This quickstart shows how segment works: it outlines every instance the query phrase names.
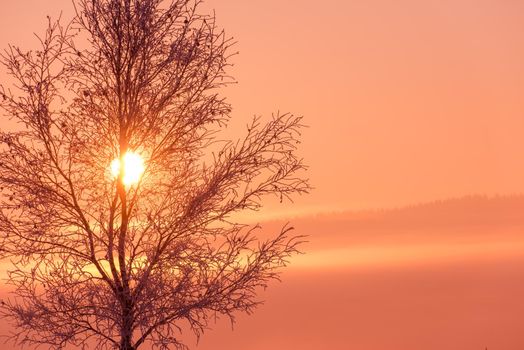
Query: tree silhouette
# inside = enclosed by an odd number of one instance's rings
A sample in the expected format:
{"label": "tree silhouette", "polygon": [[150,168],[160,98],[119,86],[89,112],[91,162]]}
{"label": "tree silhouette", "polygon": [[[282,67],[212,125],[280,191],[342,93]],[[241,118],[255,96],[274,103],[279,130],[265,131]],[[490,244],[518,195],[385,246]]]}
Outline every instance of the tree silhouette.
{"label": "tree silhouette", "polygon": [[[249,122],[243,139],[226,141],[220,135],[229,122],[230,106],[217,92],[234,80],[226,72],[233,42],[217,29],[214,17],[197,14],[199,0],[77,0],[75,19],[66,25],[48,19],[49,24],[38,50],[26,52],[10,45],[1,58],[16,83],[12,88],[0,87],[0,106],[20,126],[0,134],[0,228],[3,254],[14,262],[7,281],[13,286],[13,296],[2,302],[2,313],[15,325],[14,341],[22,344],[45,345],[56,350],[68,345],[101,349],[136,349],[145,344],[158,349],[186,348],[180,339],[181,329],[190,329],[198,338],[217,314],[234,319],[235,312],[252,312],[259,302],[256,292],[278,276],[280,269],[296,251],[301,237],[291,234],[287,225],[271,239],[257,239],[258,227],[240,223],[237,212],[259,210],[264,196],[273,195],[282,200],[309,190],[308,182],[303,177],[304,164],[295,154],[302,118],[280,113],[264,124],[258,117]],[[144,158],[143,173],[138,182],[126,183],[125,155],[132,152]],[[116,158],[117,174],[112,174],[110,168]]]}

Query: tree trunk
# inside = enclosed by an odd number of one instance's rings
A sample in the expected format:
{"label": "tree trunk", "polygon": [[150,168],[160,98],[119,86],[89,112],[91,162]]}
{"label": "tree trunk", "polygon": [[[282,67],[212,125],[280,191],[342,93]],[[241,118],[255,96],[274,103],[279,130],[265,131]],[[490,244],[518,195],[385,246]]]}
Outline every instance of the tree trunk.
{"label": "tree trunk", "polygon": [[121,344],[119,348],[119,350],[135,350],[135,348],[129,343],[125,344]]}
{"label": "tree trunk", "polygon": [[122,311],[122,322],[121,335],[120,350],[137,350],[133,345],[133,313],[132,304],[127,297]]}
{"label": "tree trunk", "polygon": [[127,336],[122,336],[121,341],[119,348],[119,350],[136,350],[136,348],[132,345],[131,338]]}

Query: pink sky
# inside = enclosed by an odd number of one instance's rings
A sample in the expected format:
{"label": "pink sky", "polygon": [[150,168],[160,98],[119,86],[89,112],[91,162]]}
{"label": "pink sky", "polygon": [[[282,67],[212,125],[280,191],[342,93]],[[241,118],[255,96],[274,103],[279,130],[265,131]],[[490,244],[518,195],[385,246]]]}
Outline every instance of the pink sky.
{"label": "pink sky", "polygon": [[[409,0],[311,1],[266,1],[208,0],[202,9],[215,9],[219,24],[238,40],[234,74],[240,83],[224,91],[234,106],[233,122],[242,125],[254,114],[268,115],[278,110],[304,115],[310,127],[305,133],[302,151],[310,168],[310,177],[316,189],[310,196],[298,199],[296,206],[277,209],[297,213],[347,209],[394,206],[473,193],[519,193],[523,191],[524,159],[519,156],[524,147],[522,139],[524,104],[524,2],[508,0],[461,0],[427,1]],[[32,32],[39,32],[44,27],[46,14],[57,16],[62,8],[66,19],[71,13],[71,2],[67,0],[39,1],[6,1],[0,14],[0,46],[13,42],[28,47],[33,46]]]}
{"label": "pink sky", "polygon": [[[233,74],[240,83],[223,90],[234,107],[232,129],[244,125],[253,114],[269,115],[277,110],[303,115],[307,124],[301,151],[310,168],[309,174],[315,189],[308,197],[298,198],[293,206],[271,203],[261,216],[310,215],[301,222],[305,233],[311,234],[311,246],[284,275],[284,283],[272,287],[264,296],[269,302],[250,318],[242,316],[234,334],[223,325],[203,339],[200,350],[223,348],[256,350],[269,349],[395,350],[442,349],[451,350],[524,349],[521,327],[524,309],[523,250],[524,207],[520,204],[513,206],[516,225],[494,228],[485,222],[476,226],[409,229],[389,226],[378,234],[367,226],[352,226],[343,220],[325,226],[313,213],[354,209],[392,207],[477,193],[490,195],[524,193],[524,1],[513,0],[325,0],[321,2],[306,0],[208,0],[202,8],[216,10],[218,23],[238,41]],[[43,30],[47,13],[56,18],[62,8],[66,19],[71,13],[71,0],[23,0],[5,2],[0,13],[0,47],[13,42],[29,48],[36,44],[31,33]],[[474,205],[465,220],[481,216]]]}

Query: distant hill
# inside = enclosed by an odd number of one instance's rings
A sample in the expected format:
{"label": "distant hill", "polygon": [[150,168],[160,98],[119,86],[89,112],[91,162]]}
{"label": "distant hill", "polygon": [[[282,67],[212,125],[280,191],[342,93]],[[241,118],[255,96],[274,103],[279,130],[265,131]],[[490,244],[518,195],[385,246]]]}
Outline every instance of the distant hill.
{"label": "distant hill", "polygon": [[442,200],[414,205],[393,209],[323,214],[308,218],[300,218],[307,220],[315,220],[341,222],[358,227],[363,226],[381,228],[415,228],[461,226],[480,226],[493,225],[497,226],[524,225],[524,195],[516,195],[514,196],[498,196],[494,197],[480,196],[467,196],[460,198]]}
{"label": "distant hill", "polygon": [[[502,234],[520,232],[524,235],[524,195],[487,197],[478,195],[437,201],[408,206],[395,209],[332,213],[321,214],[295,218],[289,220],[299,233],[308,235],[312,241],[319,241],[329,240],[331,244],[339,241],[350,242],[374,240],[383,242],[384,239],[420,240],[427,239],[429,234],[433,239],[439,236],[454,237],[477,237],[488,234],[492,236]],[[268,222],[263,225],[265,231],[275,232],[286,220]]]}

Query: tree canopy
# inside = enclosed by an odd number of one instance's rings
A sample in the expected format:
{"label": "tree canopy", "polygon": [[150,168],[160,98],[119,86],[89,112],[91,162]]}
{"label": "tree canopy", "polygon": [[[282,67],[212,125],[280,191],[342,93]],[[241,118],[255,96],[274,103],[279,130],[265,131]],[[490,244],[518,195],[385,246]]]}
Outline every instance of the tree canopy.
{"label": "tree canopy", "polygon": [[[199,0],[76,0],[76,17],[66,24],[51,20],[37,50],[26,51],[9,45],[1,60],[16,83],[13,87],[0,86],[0,105],[6,115],[18,123],[18,128],[0,132],[0,229],[2,253],[14,262],[8,278],[15,294],[2,302],[2,313],[15,325],[14,341],[25,344],[44,344],[55,350],[70,345],[103,349],[136,349],[145,344],[158,349],[185,348],[180,338],[182,329],[189,329],[199,337],[216,315],[233,319],[236,312],[252,312],[258,303],[257,292],[280,272],[302,239],[285,226],[271,238],[258,239],[259,226],[239,222],[237,212],[259,210],[266,196],[276,196],[282,201],[310,190],[304,175],[305,166],[296,152],[302,126],[301,118],[288,114],[276,114],[267,123],[256,117],[248,122],[244,136],[234,141],[221,136],[230,119],[231,108],[219,90],[234,81],[228,74],[234,42],[217,27],[214,16],[198,14]],[[142,176],[133,183],[125,183],[125,156],[131,152],[143,158]],[[120,170],[112,175],[110,167],[115,158]]]}

